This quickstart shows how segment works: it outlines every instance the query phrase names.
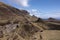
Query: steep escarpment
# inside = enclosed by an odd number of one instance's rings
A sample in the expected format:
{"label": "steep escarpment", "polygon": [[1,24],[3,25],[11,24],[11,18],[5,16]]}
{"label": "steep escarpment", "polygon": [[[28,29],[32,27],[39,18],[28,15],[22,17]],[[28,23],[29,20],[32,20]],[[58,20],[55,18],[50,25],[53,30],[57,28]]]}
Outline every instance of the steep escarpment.
{"label": "steep escarpment", "polygon": [[[31,40],[35,39],[31,37],[34,37],[35,34],[36,36],[40,37],[36,34],[39,32],[42,30],[44,29],[42,28],[40,28],[38,24],[37,26],[37,21],[36,23],[31,20],[33,17],[28,14],[30,13],[25,10],[20,10],[11,6],[5,4],[1,2],[0,3],[0,39],[3,40]],[[38,19],[37,17],[36,19]],[[40,35],[40,34],[39,33],[39,35]],[[41,38],[39,38],[39,39],[40,39]]]}
{"label": "steep escarpment", "polygon": [[[47,23],[49,22],[46,22],[40,18],[37,17],[33,15],[34,16],[30,16],[29,14],[30,13],[25,10],[21,10],[11,6],[3,3],[1,1],[0,4],[0,40],[43,40],[46,35],[47,35],[47,34],[45,35],[44,33],[46,32],[47,33],[49,32],[44,30],[51,30],[51,27],[50,29],[51,26]],[[55,30],[54,34],[56,32]],[[57,35],[59,33],[58,31]],[[42,36],[44,35],[44,37]],[[47,39],[46,37],[45,39]],[[53,25],[53,24],[52,23],[52,25]],[[51,34],[52,36],[52,33]],[[48,36],[49,36],[50,35],[48,35]]]}

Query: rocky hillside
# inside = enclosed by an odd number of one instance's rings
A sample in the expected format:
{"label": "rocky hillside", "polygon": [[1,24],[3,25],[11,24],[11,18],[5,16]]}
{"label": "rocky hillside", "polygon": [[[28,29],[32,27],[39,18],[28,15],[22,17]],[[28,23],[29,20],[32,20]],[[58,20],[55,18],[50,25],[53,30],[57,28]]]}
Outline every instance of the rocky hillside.
{"label": "rocky hillside", "polygon": [[[49,37],[51,34],[52,36],[54,37],[51,39],[55,40],[56,37],[53,36],[55,35],[52,35],[53,33],[57,34],[60,32],[58,30],[58,33],[56,33],[56,30],[55,32],[51,31],[50,32],[52,33],[49,35],[49,31],[48,31],[50,27],[48,25],[48,23],[47,23],[40,18],[38,18],[34,16],[30,16],[29,14],[30,13],[25,10],[20,10],[16,8],[9,5],[5,4],[1,2],[0,3],[0,40],[41,40],[45,39],[46,40],[47,39],[51,40],[48,38],[47,37],[46,35],[48,34]],[[46,32],[46,30],[47,30],[47,31]],[[43,35],[44,35],[44,36],[43,37]],[[57,39],[58,39],[58,38],[57,37]]]}

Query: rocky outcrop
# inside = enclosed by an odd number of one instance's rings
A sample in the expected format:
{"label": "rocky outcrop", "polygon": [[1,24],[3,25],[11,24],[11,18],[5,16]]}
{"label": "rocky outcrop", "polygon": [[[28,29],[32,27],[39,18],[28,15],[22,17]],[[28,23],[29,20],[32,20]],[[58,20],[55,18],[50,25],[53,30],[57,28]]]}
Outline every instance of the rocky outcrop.
{"label": "rocky outcrop", "polygon": [[[55,32],[51,31],[48,30],[50,26],[47,26],[48,24],[42,20],[42,19],[35,16],[31,16],[29,15],[29,12],[26,11],[26,10],[20,10],[14,7],[5,4],[1,2],[0,2],[0,40],[46,40],[47,39],[50,40],[50,38],[48,38],[49,36],[54,36],[51,38],[51,40],[53,39],[53,40],[55,40],[54,38],[56,38],[56,40],[60,39],[60,38],[54,37],[56,34],[60,34]],[[45,30],[48,30],[48,31],[45,31]],[[47,34],[45,35],[45,34]],[[51,30],[51,29],[50,29]],[[51,34],[50,33],[51,33]],[[46,35],[47,35],[47,36]],[[59,36],[58,36],[59,37]]]}

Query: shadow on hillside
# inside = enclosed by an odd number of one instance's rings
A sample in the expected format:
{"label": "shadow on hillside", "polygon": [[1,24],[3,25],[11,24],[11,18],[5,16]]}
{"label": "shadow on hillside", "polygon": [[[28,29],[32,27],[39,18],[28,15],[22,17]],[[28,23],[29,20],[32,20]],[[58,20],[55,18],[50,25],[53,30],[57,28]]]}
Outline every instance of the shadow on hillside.
{"label": "shadow on hillside", "polygon": [[48,24],[49,30],[60,30],[60,25],[50,24]]}

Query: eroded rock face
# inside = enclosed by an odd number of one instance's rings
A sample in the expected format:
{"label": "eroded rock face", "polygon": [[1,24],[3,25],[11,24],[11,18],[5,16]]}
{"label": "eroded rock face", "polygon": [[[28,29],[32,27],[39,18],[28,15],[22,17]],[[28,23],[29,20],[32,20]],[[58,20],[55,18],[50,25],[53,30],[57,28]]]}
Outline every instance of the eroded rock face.
{"label": "eroded rock face", "polygon": [[[29,12],[26,11],[26,10],[19,10],[19,9],[9,6],[3,3],[0,3],[0,38],[2,38],[2,40],[33,40],[32,36],[35,37],[33,35],[38,35],[34,33],[37,33],[39,31],[39,28],[36,27],[30,23],[27,19],[27,17],[25,17],[29,15]],[[18,24],[19,24],[19,27]],[[19,22],[21,22],[19,23]],[[22,23],[20,24],[20,23]],[[21,25],[22,25],[22,26]],[[35,38],[34,39],[35,39]]]}
{"label": "eroded rock face", "polygon": [[22,27],[18,32],[19,35],[24,38],[28,37],[32,37],[33,35],[39,31],[39,29],[33,26],[29,25],[26,25],[22,26]]}
{"label": "eroded rock face", "polygon": [[[49,31],[48,28],[52,26],[50,25],[48,25],[49,27],[46,26],[44,21],[40,18],[38,18],[34,16],[30,16],[29,14],[30,13],[25,10],[20,10],[16,8],[9,6],[3,3],[0,3],[0,40],[60,40],[60,31],[53,31],[55,30]],[[55,24],[53,28],[51,28],[51,29],[55,28],[53,29],[57,29],[57,26]],[[51,19],[51,18],[50,17],[50,19]],[[53,20],[54,20],[54,19],[53,18]],[[59,24],[59,26],[60,26],[60,25]],[[48,31],[45,31],[46,30]],[[55,27],[56,26],[56,28]]]}
{"label": "eroded rock face", "polygon": [[2,27],[6,27],[5,28],[4,30],[3,28],[4,34],[10,34],[11,32],[15,32],[16,29],[18,24],[9,24]]}

